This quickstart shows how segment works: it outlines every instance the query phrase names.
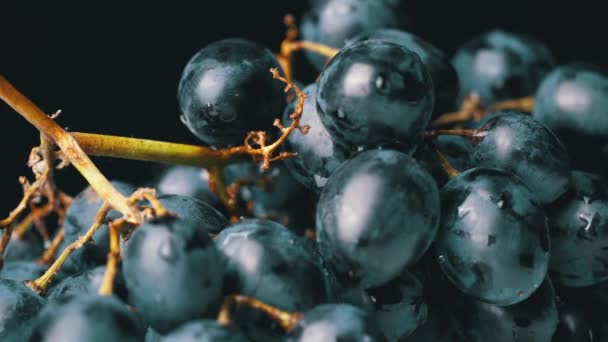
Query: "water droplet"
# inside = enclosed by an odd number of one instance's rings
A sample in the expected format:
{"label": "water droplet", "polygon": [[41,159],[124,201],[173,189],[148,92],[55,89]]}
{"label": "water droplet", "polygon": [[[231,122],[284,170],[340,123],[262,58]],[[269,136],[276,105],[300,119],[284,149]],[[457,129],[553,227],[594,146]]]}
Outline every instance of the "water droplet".
{"label": "water droplet", "polygon": [[388,84],[384,76],[383,75],[379,75],[376,79],[375,81],[375,85],[379,90],[386,91],[388,88]]}
{"label": "water droplet", "polygon": [[499,208],[503,208],[504,204],[504,200],[500,199],[502,200],[499,200],[496,204]]}
{"label": "water droplet", "polygon": [[463,218],[470,213],[470,211],[469,207],[461,206],[459,206],[458,209],[458,216],[461,220]]}
{"label": "water droplet", "polygon": [[345,114],[342,108],[340,108],[339,110],[338,108],[337,114],[338,118],[342,119],[345,118],[346,115]]}
{"label": "water droplet", "polygon": [[445,256],[446,255],[439,255],[437,259],[440,264],[446,262],[447,260]]}
{"label": "water droplet", "polygon": [[187,125],[189,124],[188,119],[183,113],[181,116],[180,114],[180,119],[183,124]]}
{"label": "water droplet", "polygon": [[162,243],[159,248],[158,252],[161,258],[169,262],[173,263],[177,258],[177,254],[171,240],[167,240]]}
{"label": "water droplet", "polygon": [[163,298],[162,299],[162,295],[157,293],[157,294],[154,295],[154,301],[160,304],[161,303]]}
{"label": "water droplet", "polygon": [[364,151],[364,147],[363,146],[359,146],[358,148],[357,146],[357,152],[361,152]]}
{"label": "water droplet", "polygon": [[583,196],[583,200],[585,204],[589,204],[591,202],[591,198],[588,196]]}

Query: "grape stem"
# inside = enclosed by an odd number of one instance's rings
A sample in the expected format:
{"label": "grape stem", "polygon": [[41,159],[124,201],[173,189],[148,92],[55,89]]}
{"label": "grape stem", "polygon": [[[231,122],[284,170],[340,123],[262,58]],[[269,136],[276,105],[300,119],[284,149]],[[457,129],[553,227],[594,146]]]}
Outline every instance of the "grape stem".
{"label": "grape stem", "polygon": [[42,255],[38,260],[39,264],[47,265],[51,264],[54,260],[58,250],[64,240],[64,227],[62,226],[57,232],[54,237],[49,247],[44,251]]}
{"label": "grape stem", "polygon": [[340,50],[327,45],[309,41],[297,40],[299,33],[294,16],[289,14],[284,17],[284,23],[287,27],[285,38],[282,42],[280,47],[280,51],[276,56],[285,74],[286,79],[292,80],[293,76],[293,55],[296,51],[303,50],[311,51],[323,56],[327,57],[328,60],[334,57]]}
{"label": "grape stem", "polygon": [[433,141],[428,141],[429,146],[432,148],[435,153],[435,155],[442,168],[448,177],[451,178],[458,176],[460,173],[457,169],[453,167],[449,161],[436,145]]}
{"label": "grape stem", "polygon": [[119,234],[122,227],[125,223],[124,219],[119,219],[109,223],[109,236],[110,250],[108,254],[105,273],[100,287],[98,293],[103,296],[109,296],[113,294],[113,286],[117,271],[117,267],[120,257],[120,253]]}
{"label": "grape stem", "polygon": [[[0,98],[4,101],[40,131],[43,136],[61,149],[65,158],[67,158],[85,178],[102,199],[124,215],[127,220],[132,223],[138,224],[142,222],[141,216],[135,207],[128,205],[126,197],[116,190],[85,153],[74,138],[57,124],[52,118],[47,116],[44,112],[9,83],[4,77],[0,75]],[[25,200],[24,207],[27,202]]]}
{"label": "grape stem", "polygon": [[247,306],[262,311],[278,323],[287,332],[291,331],[302,318],[302,314],[298,312],[290,313],[269,305],[253,298],[238,294],[234,294],[226,297],[220,311],[217,319],[219,324],[224,325],[229,325],[232,321],[231,315],[232,309],[236,306]]}
{"label": "grape stem", "polygon": [[464,98],[459,111],[443,114],[432,122],[430,126],[439,127],[462,123],[470,120],[479,121],[487,114],[498,110],[520,110],[526,112],[532,112],[535,104],[535,98],[531,96],[521,98],[502,101],[484,108],[482,105],[482,101],[479,95],[475,93],[473,93]]}

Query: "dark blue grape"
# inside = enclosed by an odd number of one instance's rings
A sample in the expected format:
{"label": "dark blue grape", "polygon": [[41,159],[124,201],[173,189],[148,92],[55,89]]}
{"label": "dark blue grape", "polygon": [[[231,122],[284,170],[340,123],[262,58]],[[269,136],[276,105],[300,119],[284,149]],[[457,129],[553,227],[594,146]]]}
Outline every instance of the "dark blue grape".
{"label": "dark blue grape", "polygon": [[[59,250],[63,250],[70,244],[85,234],[96,220],[97,213],[105,201],[89,186],[76,196],[66,213],[64,225],[64,241]],[[109,250],[109,227],[104,223],[98,229],[93,236],[93,243],[86,244],[84,247],[77,250],[67,259],[61,270],[63,274],[77,274],[94,267],[105,264]],[[133,185],[118,181],[111,181],[112,185],[125,196],[131,195],[137,188]],[[119,218],[123,215],[111,209],[107,216],[108,221]]]}
{"label": "dark blue grape", "polygon": [[221,232],[215,239],[216,244],[227,262],[227,283],[226,294],[239,293],[258,299],[266,303],[288,311],[298,311],[306,309],[323,302],[327,296],[321,271],[316,262],[312,252],[302,238],[294,234],[279,224],[268,220],[249,219],[243,220]]}
{"label": "dark blue grape", "polygon": [[[62,280],[55,285],[51,287],[46,297],[49,302],[58,302],[70,300],[75,297],[79,297],[97,294],[102,282],[106,268],[105,266],[100,266],[76,275],[70,276]],[[127,300],[127,292],[122,271],[119,269],[114,280],[113,294],[123,301]]]}
{"label": "dark blue grape", "polygon": [[543,123],[559,135],[569,150],[576,169],[589,170],[595,172],[605,172],[608,168],[606,161],[608,157],[608,73],[594,66],[581,64],[570,64],[555,69],[544,78],[536,94],[536,102],[533,114],[534,118]]}
{"label": "dark blue grape", "polygon": [[563,300],[560,296],[557,305],[559,316],[559,323],[551,342],[592,342],[596,340],[593,330],[592,318],[590,320],[591,312],[588,312],[588,305],[582,302],[569,300]]}
{"label": "dark blue grape", "polygon": [[46,300],[36,294],[21,282],[12,280],[0,279],[0,341],[14,334],[26,334],[29,332],[31,320],[35,317],[39,310],[46,304]]}
{"label": "dark blue grape", "polygon": [[379,327],[386,337],[391,341],[395,341],[408,336],[418,327],[426,321],[428,308],[423,297],[423,288],[421,283],[415,276],[405,270],[399,277],[384,285],[379,287],[367,290],[373,304],[373,314]]}
{"label": "dark blue grape", "polygon": [[[327,297],[323,275],[307,242],[281,225],[272,221],[252,219],[253,220],[243,220],[221,232],[214,240],[226,260],[227,266],[224,294],[228,295],[237,293],[249,296],[286,311],[303,311],[326,301]],[[246,308],[239,308],[235,315],[235,322],[247,335],[250,339],[262,341],[282,340],[283,330],[258,311]]]}
{"label": "dark blue grape", "polygon": [[471,166],[478,167],[499,168],[511,172],[519,177],[531,190],[540,203],[547,204],[553,202],[568,190],[570,174],[570,163],[566,148],[558,138],[545,126],[527,115],[522,115],[517,112],[506,111],[489,119],[480,129],[482,136],[474,141],[474,147],[471,154]]}
{"label": "dark blue grape", "polygon": [[575,171],[572,174],[572,189],[551,207],[548,212],[552,251],[549,266],[552,278],[558,284],[571,287],[583,287],[592,285],[608,280],[608,184],[597,175]]}
{"label": "dark blue grape", "polygon": [[500,306],[481,302],[469,297],[461,298],[456,310],[457,318],[466,337],[466,342],[525,342],[550,341],[556,330],[559,319],[554,297],[554,289],[548,277],[540,287],[528,298],[524,301],[510,306]]}
{"label": "dark blue grape", "polygon": [[65,342],[97,342],[120,341],[128,342],[142,341],[144,337],[134,313],[128,310],[126,304],[111,296],[95,296],[76,297],[74,300],[59,304],[49,304],[40,314],[36,320],[29,341],[50,342],[58,341]]}
{"label": "dark blue grape", "polygon": [[[410,21],[405,10],[398,10],[403,0],[329,0],[325,1],[317,1],[313,8],[303,16],[301,26],[302,39],[317,42],[337,48],[342,48],[348,40],[359,34],[383,28],[403,28],[409,26]],[[320,71],[326,63],[327,58],[308,51],[306,55],[309,61]]]}
{"label": "dark blue grape", "polygon": [[381,29],[379,30],[359,35],[348,41],[347,46],[361,41],[370,40],[378,40],[385,41],[401,45],[417,54],[423,63],[428,69],[433,81],[435,96],[435,102],[433,114],[434,118],[444,113],[454,111],[456,106],[456,101],[459,91],[459,87],[458,76],[448,57],[440,50],[435,46],[410,32],[394,29]]}
{"label": "dark blue grape", "polygon": [[124,254],[123,269],[129,297],[132,303],[151,326],[160,333],[165,333],[190,320],[213,316],[219,304],[224,268],[214,243],[210,240],[207,230],[186,219],[176,218],[166,218],[145,223],[136,230],[126,247]]}
{"label": "dark blue grape", "polygon": [[542,79],[556,64],[554,57],[544,43],[525,35],[499,30],[493,30],[480,35],[472,39],[459,48],[453,58],[453,64],[459,76],[461,98],[473,92],[479,94],[484,104],[489,105],[503,100],[523,97],[533,95]]}
{"label": "dark blue grape", "polygon": [[209,234],[217,234],[223,229],[229,225],[229,223],[225,216],[205,202],[202,202],[192,197],[168,194],[162,194],[157,197],[166,209],[179,218],[190,222],[198,228],[205,231]]}
{"label": "dark blue grape", "polygon": [[172,194],[192,197],[208,204],[220,211],[225,210],[218,198],[209,188],[209,174],[207,170],[194,167],[184,166],[174,166],[166,170],[157,183],[156,187],[160,193],[167,194]]}
{"label": "dark blue grape", "polygon": [[406,265],[411,265],[427,250],[435,236],[439,219],[439,193],[432,177],[412,158],[405,154],[390,150],[370,150],[359,154],[354,158],[344,163],[336,170],[323,190],[317,208],[317,238],[319,249],[324,261],[342,280],[363,288],[378,286],[396,277]]}
{"label": "dark blue grape", "polygon": [[304,313],[303,317],[292,331],[290,331],[286,341],[293,342],[339,341],[366,342],[387,341],[380,328],[376,323],[373,317],[360,308],[345,304],[324,304],[316,307]]}
{"label": "dark blue grape", "polygon": [[3,267],[0,271],[0,278],[5,279],[9,279],[19,281],[33,280],[37,278],[43,274],[46,270],[47,266],[39,263],[34,260],[26,260],[22,261],[13,261],[4,263]]}
{"label": "dark blue grape", "polygon": [[159,342],[241,342],[248,342],[247,338],[234,328],[229,326],[222,326],[215,321],[207,320],[197,320],[186,323],[160,339]]}
{"label": "dark blue grape", "polygon": [[451,179],[441,190],[442,219],[435,243],[439,263],[447,278],[461,291],[480,300],[500,305],[508,305],[520,302],[527,298],[539,287],[547,272],[549,257],[549,241],[547,219],[542,209],[536,204],[535,197],[518,177],[497,169],[474,168]]}
{"label": "dark blue grape", "polygon": [[[44,250],[43,242],[39,235],[31,228],[21,237],[16,234],[13,234],[9,243],[4,253],[3,258],[3,262],[31,260],[34,260],[40,257]],[[4,232],[3,229],[0,233],[0,238]]]}
{"label": "dark blue grape", "polygon": [[184,69],[178,87],[178,101],[182,114],[181,119],[191,132],[204,142],[214,147],[223,147],[242,144],[247,132],[263,130],[271,131],[273,120],[279,116],[285,105],[284,85],[280,81],[274,80],[270,72],[270,68],[279,68],[279,64],[270,50],[253,42],[241,39],[225,39],[208,45],[193,56]]}
{"label": "dark blue grape", "polygon": [[406,149],[410,149],[417,143],[420,133],[427,127],[433,111],[434,101],[433,83],[430,74],[418,55],[400,45],[383,41],[362,41],[344,49],[334,57],[320,75],[316,97],[319,114],[324,125],[336,142],[351,149],[355,149],[360,146],[399,145]]}
{"label": "dark blue grape", "polygon": [[[302,90],[309,95],[305,100],[300,124],[310,126],[310,130],[307,135],[296,132],[290,134],[285,143],[285,150],[298,153],[295,157],[287,159],[285,163],[293,177],[309,189],[317,193],[324,187],[329,177],[333,172],[343,161],[347,159],[347,154],[344,148],[335,143],[321,121],[317,108],[315,97],[317,89],[316,83],[313,83]],[[295,111],[295,107],[297,103],[297,99],[289,104],[284,111],[283,122],[289,122],[289,116]]]}

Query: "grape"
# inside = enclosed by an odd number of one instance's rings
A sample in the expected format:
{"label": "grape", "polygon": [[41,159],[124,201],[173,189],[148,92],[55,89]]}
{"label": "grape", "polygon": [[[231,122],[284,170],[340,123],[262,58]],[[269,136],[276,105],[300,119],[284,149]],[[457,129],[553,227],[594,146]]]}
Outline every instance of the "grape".
{"label": "grape", "polygon": [[185,324],[160,339],[159,342],[209,342],[247,342],[248,340],[237,330],[231,327],[223,326],[214,321],[206,320],[196,320]]}
{"label": "grape", "polygon": [[527,341],[531,342],[542,341],[550,341],[557,328],[558,322],[558,314],[554,298],[554,289],[548,277],[538,289],[527,299],[519,303],[508,306],[500,306],[486,303],[470,298],[462,298],[456,310],[457,316],[463,330],[466,334],[466,342],[478,342],[493,341],[498,342]]}
{"label": "grape", "polygon": [[534,94],[543,77],[553,68],[556,62],[548,48],[541,42],[528,36],[500,30],[494,30],[482,34],[472,39],[461,46],[455,54],[452,61],[458,74],[460,85],[460,99],[473,92],[479,94],[484,104],[488,105],[504,100],[523,97]]}
{"label": "grape", "polygon": [[593,285],[608,279],[608,219],[608,184],[597,175],[576,171],[572,173],[572,189],[548,210],[552,252],[549,266],[552,278],[555,282],[565,286],[580,287]]}
{"label": "grape", "polygon": [[[68,209],[66,213],[64,225],[64,241],[59,250],[64,250],[67,246],[85,234],[96,220],[96,216],[104,201],[89,185],[77,195]],[[62,268],[62,273],[71,274],[77,274],[94,267],[105,264],[109,250],[109,227],[104,223],[97,230],[93,236],[94,243],[90,243],[72,253]],[[111,184],[123,195],[128,196],[137,189],[136,187],[130,184],[119,181],[111,181]],[[110,210],[107,216],[108,221],[122,217],[120,213],[114,210]]]}
{"label": "grape", "polygon": [[[247,219],[240,222],[224,230],[217,236],[215,241],[227,264],[224,294],[241,294],[255,298],[283,310],[292,311],[299,311],[311,308],[316,305],[325,302],[327,298],[323,275],[308,244],[301,238],[277,223],[267,220]],[[269,321],[267,317],[254,310],[243,308],[237,312],[236,324],[252,339],[261,341],[281,340],[282,331]]]}
{"label": "grape", "polygon": [[536,94],[536,102],[533,114],[534,118],[545,124],[559,135],[569,149],[575,168],[597,172],[603,172],[607,170],[605,161],[608,155],[608,75],[605,71],[591,65],[579,64],[568,64],[555,69],[544,78]]}
{"label": "grape", "polygon": [[[3,262],[30,260],[34,260],[41,256],[44,250],[42,240],[37,233],[33,231],[32,226],[24,235],[20,237],[16,234],[13,234],[10,241],[4,253],[3,258]],[[0,233],[0,238],[4,233],[3,229]]]}
{"label": "grape", "polygon": [[46,300],[36,294],[21,282],[12,280],[0,279],[0,339],[3,340],[14,333],[26,333],[29,329],[29,324],[41,308],[46,304]]}
{"label": "grape", "polygon": [[218,211],[206,203],[191,197],[178,195],[164,194],[157,197],[163,206],[170,212],[175,215],[180,219],[190,221],[192,225],[196,226],[198,230],[203,230],[209,234],[217,234],[223,229],[229,225],[228,220]]}
{"label": "grape", "polygon": [[126,342],[143,340],[143,334],[140,330],[137,319],[134,314],[127,309],[126,305],[114,297],[110,296],[95,296],[78,297],[71,301],[60,304],[50,304],[41,312],[34,325],[30,341],[51,342],[55,341],[70,342],[88,341],[94,342],[122,341]]}
{"label": "grape", "polygon": [[394,29],[381,29],[379,30],[359,35],[347,42],[347,46],[366,40],[378,40],[385,41],[401,45],[417,54],[423,63],[428,69],[433,81],[435,96],[435,102],[433,114],[433,118],[445,113],[455,111],[455,103],[459,90],[458,76],[448,57],[440,50],[435,46],[410,32]]}
{"label": "grape", "polygon": [[471,153],[471,165],[478,167],[500,168],[511,172],[520,177],[541,203],[546,204],[553,202],[569,188],[570,166],[567,150],[558,138],[545,126],[529,116],[510,111],[505,111],[489,119],[480,129],[483,136],[474,142],[474,147]]}
{"label": "grape", "polygon": [[270,68],[279,68],[279,64],[271,51],[255,43],[241,39],[225,39],[208,45],[193,56],[185,67],[179,82],[178,93],[178,100],[182,115],[182,121],[194,134],[204,142],[214,147],[223,147],[242,144],[245,137],[249,131],[270,130],[274,119],[281,113],[285,105],[285,97],[282,83],[273,79]]}
{"label": "grape", "polygon": [[529,297],[540,285],[546,275],[549,259],[549,240],[546,216],[541,208],[536,204],[534,196],[518,177],[497,169],[474,168],[451,179],[441,190],[442,219],[435,243],[438,261],[447,278],[461,291],[480,300],[499,305],[508,305],[520,302]]}
{"label": "grape", "polygon": [[194,167],[184,166],[173,166],[165,171],[158,182],[156,187],[160,193],[180,195],[194,198],[210,205],[220,211],[225,210],[222,205],[217,196],[213,193],[209,187],[209,174],[207,170]]}
{"label": "grape", "polygon": [[431,117],[434,103],[433,83],[427,69],[416,54],[394,43],[370,40],[357,43],[344,49],[334,57],[320,75],[316,97],[318,110],[322,121],[327,130],[336,142],[353,150],[360,146],[399,145],[406,149],[411,149],[417,142],[420,134],[426,127]]}
{"label": "grape", "polygon": [[0,271],[0,278],[5,279],[9,279],[17,281],[21,281],[32,280],[37,278],[43,274],[46,270],[46,266],[41,264],[34,260],[25,260],[21,261],[13,261],[5,263]]}
{"label": "grape", "polygon": [[580,342],[592,342],[596,340],[596,337],[593,330],[593,320],[589,319],[594,315],[589,310],[588,305],[577,300],[573,301],[567,300],[565,301],[560,297],[558,302],[559,322],[556,332],[551,341],[554,342],[569,342],[573,341]]}
{"label": "grape", "polygon": [[243,220],[221,232],[214,240],[227,263],[227,276],[232,288],[228,288],[226,294],[236,293],[243,294],[288,311],[297,311],[309,308],[324,301],[327,295],[324,287],[323,276],[315,260],[312,252],[302,239],[279,224],[268,220],[249,219]]}
{"label": "grape", "polygon": [[[309,95],[305,100],[300,125],[307,125],[311,128],[308,134],[301,134],[299,131],[289,135],[285,143],[285,150],[297,153],[295,157],[287,159],[285,163],[293,177],[309,189],[318,193],[325,185],[329,177],[333,172],[347,157],[345,149],[334,142],[322,123],[318,112],[315,97],[317,89],[317,84],[313,83],[302,90]],[[289,116],[295,111],[295,107],[297,103],[297,99],[289,104],[284,111],[283,122],[289,122]]]}
{"label": "grape", "polygon": [[388,339],[394,341],[404,338],[412,333],[415,329],[426,321],[428,308],[422,296],[423,287],[420,281],[415,276],[405,270],[401,275],[387,284],[377,288],[367,290],[368,293],[372,300],[374,307],[373,313],[378,325]]}
{"label": "grape", "polygon": [[340,278],[363,288],[379,286],[396,277],[406,265],[413,264],[428,248],[436,234],[439,217],[439,192],[433,179],[414,159],[405,154],[390,150],[370,150],[359,154],[354,158],[344,163],[336,170],[323,190],[317,206],[317,239],[320,252],[325,262]]}
{"label": "grape", "polygon": [[[49,302],[60,302],[69,300],[75,297],[79,297],[96,294],[101,286],[104,275],[106,270],[106,266],[99,266],[77,275],[73,275],[62,280],[52,287],[48,292],[46,297]],[[113,283],[113,294],[118,298],[124,301],[127,299],[127,290],[124,282],[124,278],[121,270],[119,268]]]}
{"label": "grape", "polygon": [[289,334],[286,341],[291,342],[341,341],[364,342],[386,341],[385,337],[373,318],[364,311],[356,307],[345,304],[324,304],[316,307],[304,313],[303,317]]}
{"label": "grape", "polygon": [[216,311],[221,292],[222,280],[224,273],[223,265],[214,243],[209,239],[207,230],[195,224],[190,220],[179,218],[166,218],[147,222],[137,229],[125,249],[123,267],[124,275],[130,301],[139,309],[142,315],[151,326],[160,333],[165,333],[189,320],[213,316]]}
{"label": "grape", "polygon": [[[361,33],[372,31],[383,28],[401,28],[409,26],[410,19],[405,15],[405,11],[398,11],[397,8],[403,0],[328,0],[326,1],[318,1],[308,13],[304,14],[301,25],[302,39],[317,42],[337,48],[341,48],[350,39]],[[327,58],[308,51],[306,55],[309,61],[320,71],[325,64]]]}

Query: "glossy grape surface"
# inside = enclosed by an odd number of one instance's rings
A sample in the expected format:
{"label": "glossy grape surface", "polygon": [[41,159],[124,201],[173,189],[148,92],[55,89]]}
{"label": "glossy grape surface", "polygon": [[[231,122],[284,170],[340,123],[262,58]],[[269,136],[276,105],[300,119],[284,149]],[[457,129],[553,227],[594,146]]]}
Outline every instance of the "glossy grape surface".
{"label": "glossy grape surface", "polygon": [[79,342],[83,341],[98,342],[120,341],[129,342],[141,341],[144,337],[134,313],[128,310],[126,304],[111,296],[103,296],[91,295],[77,298],[71,301],[59,304],[49,304],[41,313],[34,325],[30,341],[51,342],[57,341],[68,342]]}
{"label": "glossy grape surface", "polygon": [[[330,0],[326,1],[317,1],[311,9],[302,17],[301,30],[302,39],[320,43],[341,49],[347,41],[359,34],[383,28],[400,28],[407,27],[410,20],[407,16],[407,12],[396,8],[402,0],[393,1],[383,0]],[[309,61],[320,71],[327,62],[327,58],[308,51],[306,55]]]}
{"label": "glossy grape surface", "polygon": [[524,301],[510,306],[500,306],[486,303],[469,298],[461,298],[460,307],[456,310],[459,322],[465,333],[466,341],[473,342],[483,342],[487,341],[502,342],[523,342],[550,341],[556,330],[559,319],[554,297],[554,289],[548,277],[539,288],[528,298]]}
{"label": "glossy grape surface", "polygon": [[572,174],[572,189],[548,210],[549,224],[552,250],[549,267],[552,279],[559,284],[572,287],[581,287],[593,285],[608,280],[608,185],[605,180],[596,175],[575,171]]}
{"label": "glossy grape surface", "polygon": [[215,321],[209,320],[197,320],[186,323],[165,336],[160,338],[158,342],[225,342],[246,342],[249,340],[233,327],[221,325]]}
{"label": "glossy grape surface", "polygon": [[606,161],[608,154],[608,72],[591,65],[579,64],[568,64],[555,69],[544,78],[535,96],[536,102],[533,113],[534,118],[546,125],[559,135],[569,150],[576,169],[589,170],[595,172],[605,172],[608,168]]}
{"label": "glossy grape surface", "polygon": [[177,218],[166,218],[145,223],[136,230],[126,247],[124,254],[123,269],[130,301],[141,311],[142,315],[151,326],[160,333],[165,333],[189,320],[213,316],[221,298],[221,291],[224,268],[215,245],[208,236],[208,232],[190,221]]}
{"label": "glossy grape surface", "polygon": [[360,146],[399,145],[406,149],[411,149],[417,142],[420,134],[426,127],[430,120],[434,104],[433,82],[429,73],[418,55],[397,44],[374,40],[362,42],[349,46],[336,55],[321,73],[316,96],[318,110],[322,121],[327,130],[336,142],[353,150]]}
{"label": "glossy grape surface", "polygon": [[517,112],[506,111],[495,115],[487,121],[480,129],[483,136],[473,143],[474,147],[471,153],[471,167],[480,167],[499,168],[511,172],[519,177],[526,184],[541,203],[546,204],[553,202],[569,188],[570,168],[570,163],[567,150],[560,140],[555,136],[551,130],[528,115],[522,115]]}
{"label": "glossy grape surface", "polygon": [[355,37],[347,42],[347,46],[361,41],[370,40],[378,40],[385,41],[401,45],[417,54],[423,63],[428,69],[433,81],[435,96],[435,102],[433,114],[433,118],[445,113],[455,111],[456,107],[456,101],[459,91],[459,87],[458,76],[450,60],[443,52],[433,45],[412,33],[405,31],[394,29],[381,29],[371,32],[362,34]]}
{"label": "glossy grape surface", "polygon": [[178,87],[178,100],[182,115],[182,121],[192,132],[204,142],[214,147],[223,147],[242,144],[245,137],[249,131],[271,130],[273,121],[282,111],[285,105],[284,84],[273,78],[269,68],[281,68],[271,51],[256,43],[241,39],[232,38],[218,41],[208,45],[195,54],[184,68]]}
{"label": "glossy grape surface", "polygon": [[311,310],[304,313],[304,317],[300,320],[296,326],[289,334],[286,341],[293,342],[339,341],[366,342],[387,341],[381,330],[374,321],[373,317],[369,315],[364,311],[354,306],[343,304],[326,304],[318,306]]}
{"label": "glossy grape surface", "polygon": [[309,308],[324,301],[327,297],[322,274],[309,247],[301,237],[297,236],[278,223],[266,220],[248,219],[231,226],[222,232],[214,239],[227,264],[227,294],[238,293],[253,297],[284,310],[297,311]]}
{"label": "glossy grape surface", "polygon": [[[317,89],[317,84],[313,83],[302,90],[309,95],[305,100],[300,125],[304,126],[307,125],[311,127],[308,133],[295,132],[288,137],[285,143],[285,150],[298,153],[295,157],[286,160],[285,164],[295,179],[312,191],[319,193],[326,184],[329,177],[333,172],[343,161],[347,159],[347,154],[344,148],[335,143],[321,121],[317,108],[315,96]],[[290,122],[289,115],[293,114],[297,103],[297,99],[289,104],[284,111],[283,122]]]}
{"label": "glossy grape surface", "polygon": [[417,277],[407,271],[403,271],[401,275],[394,280],[380,287],[368,290],[367,292],[370,297],[373,304],[373,314],[379,327],[389,341],[395,341],[408,336],[418,327],[426,321],[427,317],[428,308],[423,296],[423,291],[422,284]]}
{"label": "glossy grape surface", "polygon": [[461,291],[480,300],[499,305],[508,305],[520,302],[528,297],[539,287],[547,272],[549,257],[549,235],[546,217],[543,210],[538,206],[532,193],[517,177],[497,169],[476,168],[467,171],[450,180],[441,190],[442,217],[438,235],[435,241],[438,262],[449,280]]}
{"label": "glossy grape surface", "polygon": [[365,288],[380,285],[396,277],[406,265],[413,264],[428,248],[436,234],[439,217],[439,192],[432,177],[412,158],[400,152],[389,150],[371,150],[362,153],[341,165],[334,173],[323,190],[317,208],[317,240],[320,252],[326,264],[344,281]]}
{"label": "glossy grape surface", "polygon": [[480,94],[483,104],[490,105],[500,101],[533,95],[542,79],[556,64],[555,59],[545,44],[529,36],[501,30],[494,30],[482,34],[472,39],[461,46],[455,54],[452,61],[459,77],[460,87],[460,99],[473,92]]}
{"label": "glossy grape surface", "polygon": [[165,171],[158,181],[156,187],[161,194],[172,194],[186,196],[195,198],[208,204],[220,211],[224,209],[217,196],[213,193],[209,187],[209,173],[207,170],[194,167],[184,166],[174,166]]}
{"label": "glossy grape surface", "polygon": [[[68,277],[62,280],[50,288],[46,295],[47,301],[54,302],[66,301],[76,297],[97,294],[100,287],[101,287],[106,268],[105,266],[98,266],[98,267],[88,270],[80,274]],[[126,302],[127,296],[127,291],[122,272],[119,268],[113,283],[113,295]]]}

